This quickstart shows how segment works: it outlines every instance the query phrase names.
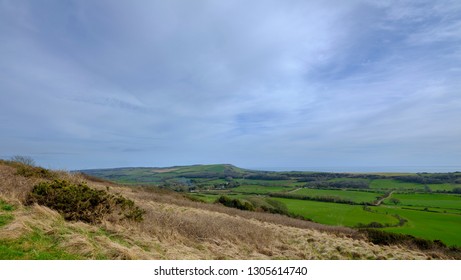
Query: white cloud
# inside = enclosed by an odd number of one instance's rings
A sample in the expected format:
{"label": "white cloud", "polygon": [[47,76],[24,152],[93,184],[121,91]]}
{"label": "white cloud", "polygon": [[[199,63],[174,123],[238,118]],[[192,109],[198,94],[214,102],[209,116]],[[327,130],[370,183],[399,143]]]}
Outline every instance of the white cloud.
{"label": "white cloud", "polygon": [[[246,165],[301,165],[305,161],[328,165],[348,164],[356,152],[356,161],[385,165],[423,161],[430,163],[430,156],[447,155],[446,162],[453,163],[459,150],[458,133],[453,127],[461,120],[458,76],[461,63],[459,53],[459,2],[426,1],[422,4],[410,1],[275,1],[147,1],[139,5],[112,1],[49,3],[6,1],[0,2],[0,35],[7,40],[0,45],[0,68],[5,74],[0,77],[0,109],[15,123],[0,122],[5,135],[0,142],[0,154],[34,151],[45,162],[81,168],[96,156],[99,164],[107,166],[153,162],[160,165],[189,163],[228,162]],[[437,153],[426,150],[431,145],[438,145],[442,140],[444,144]],[[66,154],[66,150],[77,151],[78,155]],[[398,153],[409,155],[404,161]]]}

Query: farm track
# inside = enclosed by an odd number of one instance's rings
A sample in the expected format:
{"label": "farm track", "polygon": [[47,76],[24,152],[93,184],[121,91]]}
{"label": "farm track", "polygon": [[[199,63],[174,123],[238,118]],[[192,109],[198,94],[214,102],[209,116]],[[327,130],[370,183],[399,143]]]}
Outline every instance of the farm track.
{"label": "farm track", "polygon": [[392,191],[385,196],[380,199],[374,204],[372,205],[377,206],[381,205],[382,202],[386,199],[391,197],[391,195],[395,192],[393,191]]}

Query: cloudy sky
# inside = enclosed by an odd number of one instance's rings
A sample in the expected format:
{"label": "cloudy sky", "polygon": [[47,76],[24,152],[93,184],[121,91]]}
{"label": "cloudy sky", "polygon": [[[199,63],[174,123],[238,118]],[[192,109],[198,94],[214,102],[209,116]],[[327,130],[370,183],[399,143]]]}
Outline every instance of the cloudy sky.
{"label": "cloudy sky", "polygon": [[291,0],[246,1],[242,0],[149,0],[144,1],[78,0],[0,0],[0,157],[7,158],[16,155],[29,155],[44,167],[67,169],[131,166],[166,166],[191,164],[230,163],[243,167],[274,168],[310,167],[411,166],[461,165],[461,1]]}

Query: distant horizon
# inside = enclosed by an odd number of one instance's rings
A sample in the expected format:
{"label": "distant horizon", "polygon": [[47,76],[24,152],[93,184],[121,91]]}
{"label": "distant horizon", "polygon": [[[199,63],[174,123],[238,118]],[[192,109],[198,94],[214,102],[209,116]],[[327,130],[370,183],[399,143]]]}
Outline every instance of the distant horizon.
{"label": "distant horizon", "polygon": [[427,172],[428,173],[446,173],[461,172],[461,166],[326,166],[322,167],[320,166],[318,167],[259,167],[255,170],[270,171],[307,171],[322,172],[355,173],[421,173]]}

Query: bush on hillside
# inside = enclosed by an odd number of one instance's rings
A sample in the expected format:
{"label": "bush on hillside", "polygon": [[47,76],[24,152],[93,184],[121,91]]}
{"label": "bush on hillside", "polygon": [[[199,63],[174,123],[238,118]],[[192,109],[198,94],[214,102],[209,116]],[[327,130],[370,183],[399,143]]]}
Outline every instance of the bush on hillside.
{"label": "bush on hillside", "polygon": [[96,190],[89,187],[84,183],[76,185],[64,180],[55,180],[52,182],[42,182],[34,186],[33,190],[29,194],[27,200],[29,204],[35,203],[46,206],[59,212],[66,220],[75,221],[81,221],[89,223],[98,223],[105,217],[112,214],[116,215],[121,219],[127,219],[140,222],[143,218],[144,211],[135,205],[133,201],[126,198],[120,195],[114,195],[102,190]]}
{"label": "bush on hillside", "polygon": [[240,209],[240,210],[255,211],[255,207],[250,203],[246,201],[244,202],[238,199],[233,199],[226,196],[220,196],[217,200],[216,202],[224,205],[225,206]]}
{"label": "bush on hillside", "polygon": [[382,231],[382,230],[368,228],[366,229],[361,229],[360,231],[365,233],[369,241],[375,244],[380,245],[402,245],[411,247],[423,250],[438,251],[457,259],[461,258],[461,248],[453,246],[449,247],[440,240],[428,240],[404,234],[394,233]]}
{"label": "bush on hillside", "polygon": [[32,177],[52,180],[57,178],[54,172],[44,168],[35,165],[35,161],[32,158],[23,156],[14,156],[8,161],[2,161],[2,163],[6,164],[12,167],[16,168],[16,174],[25,177]]}
{"label": "bush on hillside", "polygon": [[32,157],[28,156],[24,156],[16,155],[11,158],[11,161],[14,162],[19,163],[24,165],[35,166],[35,161]]}
{"label": "bush on hillside", "polygon": [[266,208],[264,205],[262,208],[265,212],[269,212],[275,214],[279,214],[283,215],[292,216],[292,214],[290,214],[286,205],[279,201],[271,199],[267,199],[265,200],[269,206],[269,207]]}
{"label": "bush on hillside", "polygon": [[374,221],[367,224],[359,223],[355,226],[358,228],[383,228],[387,226],[390,226],[388,225],[384,225],[378,222]]}
{"label": "bush on hillside", "polygon": [[40,167],[25,165],[16,165],[16,170],[17,170],[16,174],[21,176],[28,177],[33,177],[45,179],[49,179],[51,180],[56,178],[56,176],[54,173],[47,169]]}

